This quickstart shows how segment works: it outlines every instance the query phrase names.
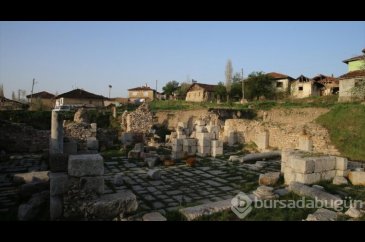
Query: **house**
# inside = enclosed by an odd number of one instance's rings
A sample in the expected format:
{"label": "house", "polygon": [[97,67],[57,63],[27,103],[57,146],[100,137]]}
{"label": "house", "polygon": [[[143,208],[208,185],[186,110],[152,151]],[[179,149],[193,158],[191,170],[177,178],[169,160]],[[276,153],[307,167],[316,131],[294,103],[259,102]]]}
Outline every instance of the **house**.
{"label": "house", "polygon": [[35,93],[31,95],[27,95],[26,98],[28,99],[28,103],[32,103],[31,109],[47,109],[51,110],[55,105],[55,95],[52,94],[45,91],[43,91],[41,92]]}
{"label": "house", "polygon": [[291,95],[292,97],[297,98],[303,98],[313,96],[319,96],[320,94],[320,88],[324,86],[323,85],[316,82],[312,79],[309,78],[302,75],[292,81],[290,89]]}
{"label": "house", "polygon": [[0,97],[0,110],[21,110],[26,109],[27,105],[20,102],[9,99],[4,97]]}
{"label": "house", "polygon": [[138,102],[151,101],[155,99],[156,97],[156,90],[155,90],[146,85],[145,86],[128,89],[128,98],[129,98],[131,102]]}
{"label": "house", "polygon": [[365,68],[364,70],[360,70],[352,71],[340,76],[339,79],[339,97],[338,101],[340,102],[344,102],[353,101],[357,99],[363,100],[365,99],[364,95],[365,95],[364,93],[357,95],[353,92],[353,88],[357,86],[365,86]]}
{"label": "house", "polygon": [[70,105],[94,107],[103,107],[104,105],[104,100],[108,98],[101,95],[94,94],[81,89],[74,89],[74,90],[61,94],[55,97],[56,101],[55,103],[57,105],[55,106]]}
{"label": "house", "polygon": [[365,98],[365,93],[355,93],[353,87],[360,86],[365,87],[365,53],[365,49],[361,50],[364,54],[359,56],[358,56],[342,61],[348,65],[348,73],[344,74],[339,77],[339,97],[338,101],[343,102],[352,101],[357,99],[364,100]]}
{"label": "house", "polygon": [[339,83],[338,79],[332,76],[328,76],[321,74],[318,75],[312,78],[317,84],[322,84],[317,86],[321,87],[320,88],[320,96],[325,96],[329,95],[336,94],[339,92]]}
{"label": "house", "polygon": [[194,83],[187,89],[186,101],[195,102],[211,101],[214,97],[214,93],[216,85],[205,84],[199,83]]}
{"label": "house", "polygon": [[365,68],[365,49],[362,50],[362,51],[364,54],[342,61],[348,65],[348,72],[350,72],[360,70]]}
{"label": "house", "polygon": [[271,73],[267,73],[267,74],[272,81],[273,79],[273,85],[277,93],[278,92],[289,92],[291,83],[291,82],[295,79],[287,75],[275,72],[269,72]]}

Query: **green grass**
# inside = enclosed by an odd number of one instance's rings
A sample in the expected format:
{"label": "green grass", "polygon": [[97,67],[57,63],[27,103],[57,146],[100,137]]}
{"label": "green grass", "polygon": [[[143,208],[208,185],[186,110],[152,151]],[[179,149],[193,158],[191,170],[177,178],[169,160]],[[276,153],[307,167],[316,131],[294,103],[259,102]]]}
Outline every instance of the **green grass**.
{"label": "green grass", "polygon": [[109,159],[113,157],[118,157],[127,156],[127,151],[122,149],[119,149],[115,150],[108,150],[101,152],[101,156],[102,155],[104,159]]}
{"label": "green grass", "polygon": [[347,104],[338,104],[333,107],[328,113],[324,114],[317,118],[316,122],[323,126],[329,130],[330,136],[331,141],[341,153],[342,155],[347,157],[352,160],[361,160],[365,161],[365,106],[357,103],[349,103]]}
{"label": "green grass", "polygon": [[238,110],[250,108],[258,110],[269,110],[273,108],[294,108],[315,107],[319,107],[328,108],[332,107],[337,104],[338,95],[332,95],[330,96],[312,97],[300,99],[288,99],[278,100],[252,101],[248,103],[244,104],[236,103],[226,103],[226,102],[218,104],[215,102],[205,102],[199,103],[191,102],[187,102],[183,100],[155,100],[150,103],[150,107],[152,111],[171,110],[188,110],[205,109],[214,108],[219,109],[221,108]]}
{"label": "green grass", "polygon": [[363,186],[355,186],[348,184],[350,185],[335,185],[331,183],[333,182],[327,181],[323,181],[318,183],[318,185],[323,186],[327,192],[331,193],[332,194],[336,194],[342,197],[342,198],[351,197],[351,199],[358,200],[365,200],[365,187]]}

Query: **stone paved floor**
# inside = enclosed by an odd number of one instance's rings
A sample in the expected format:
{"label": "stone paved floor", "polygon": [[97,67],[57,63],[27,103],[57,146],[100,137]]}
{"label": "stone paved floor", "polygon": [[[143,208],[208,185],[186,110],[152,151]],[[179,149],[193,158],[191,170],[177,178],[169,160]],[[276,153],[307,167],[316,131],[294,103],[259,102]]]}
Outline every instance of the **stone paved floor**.
{"label": "stone paved floor", "polygon": [[[263,165],[257,166],[254,164],[244,164],[234,163],[223,160],[211,158],[199,159],[197,167],[190,167],[182,162],[170,167],[158,166],[157,168],[161,169],[161,180],[150,180],[146,174],[149,168],[140,166],[135,162],[122,157],[115,157],[105,161],[105,173],[106,193],[112,193],[120,190],[131,189],[136,195],[139,202],[139,208],[137,212],[159,211],[163,213],[167,211],[177,210],[182,207],[193,206],[208,202],[212,202],[231,198],[239,192],[249,188],[249,192],[253,190],[258,186],[258,178],[259,174],[271,171],[280,171],[280,161],[266,161]],[[118,173],[123,173],[124,185],[120,187],[114,187],[113,182],[114,176]]]}
{"label": "stone paved floor", "polygon": [[34,171],[39,171],[41,168],[41,155],[35,154],[30,154],[26,155],[15,155],[11,157],[9,161],[5,161],[0,162],[0,220],[11,220],[16,218],[17,209],[19,204],[18,203],[19,198],[18,195],[18,187],[12,182],[14,174],[18,173],[22,173]]}
{"label": "stone paved floor", "polygon": [[[145,213],[151,211],[159,211],[163,213],[185,207],[231,198],[241,191],[253,191],[258,185],[258,178],[259,174],[271,171],[280,171],[280,161],[266,161],[263,165],[231,163],[225,160],[211,158],[199,159],[196,167],[190,167],[182,162],[170,167],[157,166],[161,171],[161,180],[151,180],[147,178],[147,174],[148,168],[134,161],[130,161],[125,157],[115,157],[110,159],[105,159],[105,193],[113,193],[121,190],[130,189],[136,195],[139,202],[139,208],[137,213]],[[19,205],[18,188],[12,181],[14,174],[41,170],[41,155],[30,155],[13,156],[11,160],[6,162],[0,162],[0,220],[16,219],[17,208]],[[118,173],[123,173],[124,181],[124,185],[120,187],[113,186],[114,175]]]}

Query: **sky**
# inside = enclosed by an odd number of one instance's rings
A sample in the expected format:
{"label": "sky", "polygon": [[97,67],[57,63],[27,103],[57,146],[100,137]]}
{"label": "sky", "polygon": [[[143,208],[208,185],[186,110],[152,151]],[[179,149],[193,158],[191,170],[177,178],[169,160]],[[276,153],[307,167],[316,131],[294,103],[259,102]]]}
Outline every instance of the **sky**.
{"label": "sky", "polygon": [[225,21],[206,22],[198,21],[177,22],[173,21],[101,22],[4,22],[0,22],[0,82],[3,86],[6,97],[11,98],[11,92],[20,89],[26,90],[27,94],[31,93],[33,77],[35,79],[34,92],[46,91],[59,94],[78,88],[109,97],[109,85],[111,85],[111,97],[128,97],[127,89],[145,85],[155,88],[157,79],[157,90],[162,92],[162,87],[169,81],[174,80],[181,82],[193,79],[202,83],[215,84],[225,80],[225,67],[227,60],[231,59],[234,72],[241,72],[242,67],[245,76],[254,71],[279,72],[295,78],[302,74],[309,77],[321,74],[338,76],[347,72],[347,66],[341,61],[361,54],[365,46],[365,21],[322,22],[250,21],[235,22]]}

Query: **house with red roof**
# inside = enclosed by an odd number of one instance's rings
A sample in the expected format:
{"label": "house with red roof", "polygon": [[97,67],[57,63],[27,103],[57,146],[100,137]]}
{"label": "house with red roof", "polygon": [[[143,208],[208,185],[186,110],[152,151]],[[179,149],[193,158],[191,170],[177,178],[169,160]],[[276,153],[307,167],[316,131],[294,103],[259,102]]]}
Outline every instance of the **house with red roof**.
{"label": "house with red roof", "polygon": [[195,82],[197,83],[194,83],[188,88],[185,100],[191,102],[201,102],[210,101],[215,98],[214,97],[215,87],[218,85],[215,85],[199,83]]}

